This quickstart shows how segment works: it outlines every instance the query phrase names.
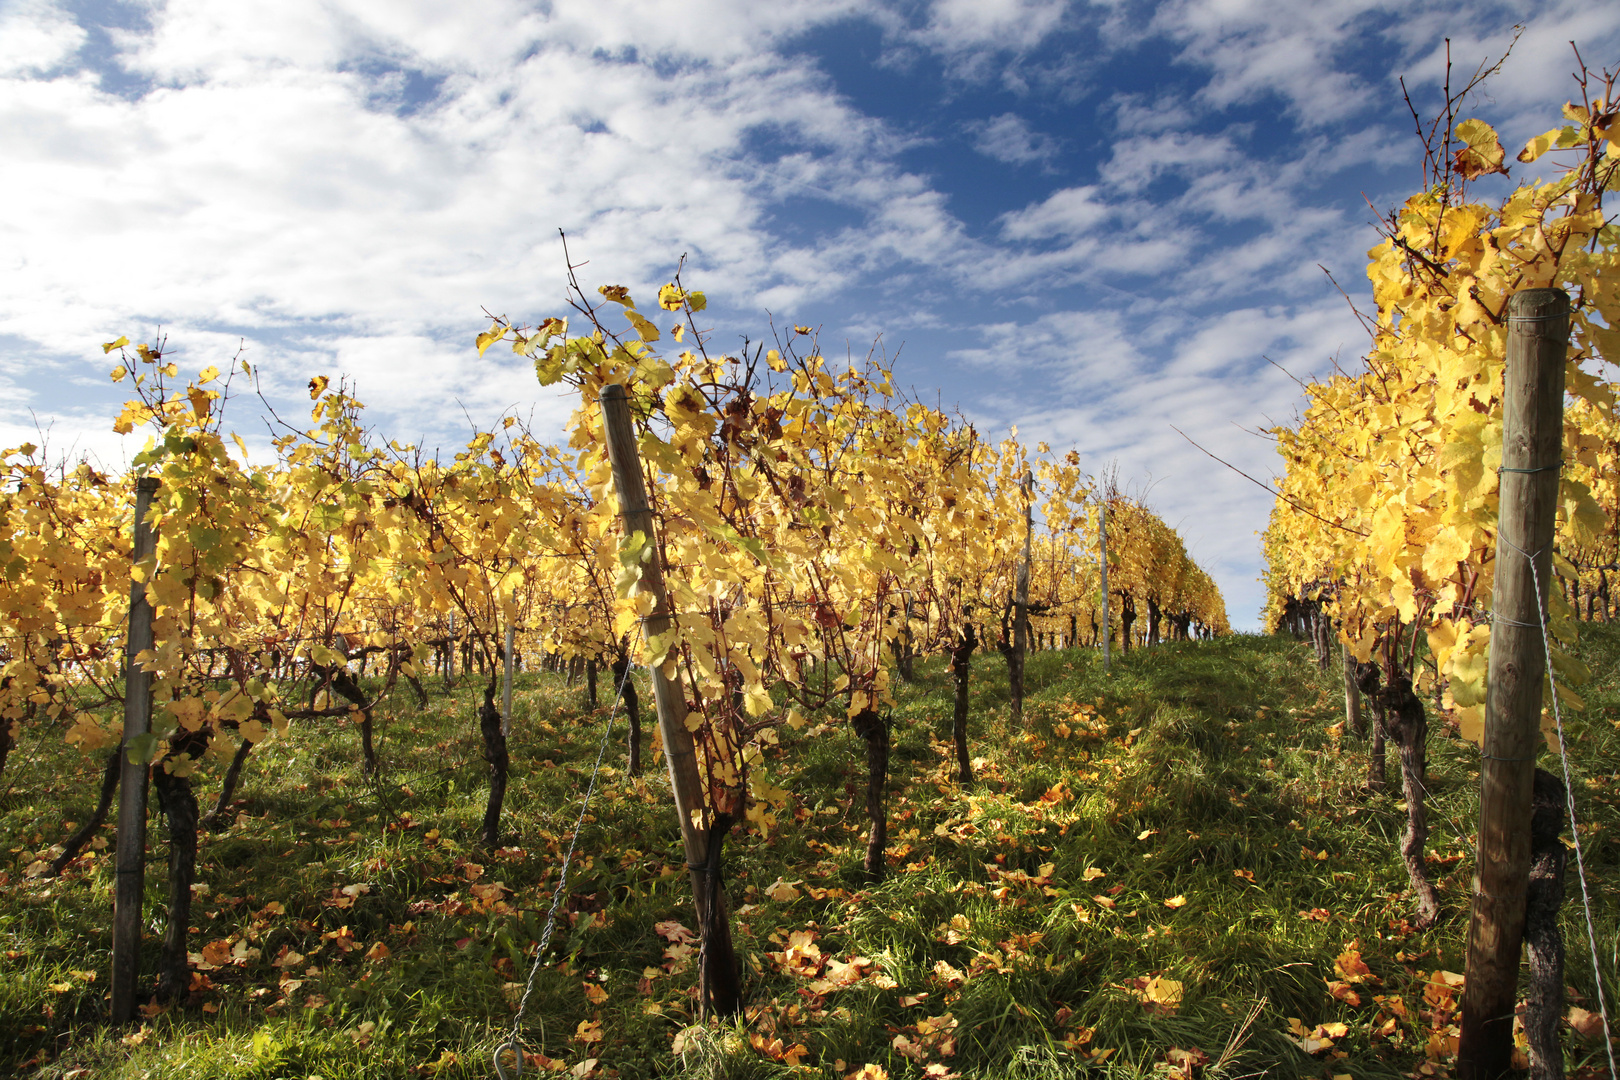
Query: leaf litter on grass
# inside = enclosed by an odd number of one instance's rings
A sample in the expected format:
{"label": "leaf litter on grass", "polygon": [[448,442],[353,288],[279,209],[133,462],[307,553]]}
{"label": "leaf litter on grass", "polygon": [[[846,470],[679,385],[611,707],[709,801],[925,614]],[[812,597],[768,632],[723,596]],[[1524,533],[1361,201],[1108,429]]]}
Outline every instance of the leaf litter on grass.
{"label": "leaf litter on grass", "polygon": [[[728,880],[750,1004],[735,1028],[694,1026],[696,948],[686,876],[659,766],[634,783],[610,774],[587,822],[555,945],[536,975],[525,1039],[536,1072],[601,1076],[1174,1076],[1445,1076],[1454,1052],[1463,919],[1412,931],[1395,845],[1402,817],[1391,798],[1357,796],[1364,746],[1334,726],[1334,682],[1289,640],[1241,638],[1132,652],[1106,680],[1088,653],[1033,653],[1025,729],[1006,730],[1003,710],[977,711],[971,720],[979,781],[965,791],[954,783],[949,677],[938,660],[923,663],[896,710],[890,799],[891,873],[879,886],[860,881],[859,747],[835,722],[784,732],[772,763],[793,795],[792,820],[767,836],[745,830],[728,845]],[[109,862],[98,848],[59,881],[20,880],[47,836],[41,809],[55,799],[48,748],[18,769],[27,797],[0,816],[16,857],[0,924],[17,978],[0,992],[0,1014],[18,1075],[190,1075],[481,1076],[525,980],[599,717],[576,711],[555,675],[528,675],[522,685],[537,719],[515,731],[507,845],[487,855],[474,848],[481,796],[469,695],[392,722],[383,794],[357,780],[352,728],[311,729],[262,755],[226,832],[203,838],[192,993],[130,1034],[96,1028],[102,984],[75,977],[104,961]],[[1437,802],[1466,814],[1467,751],[1436,733],[1429,758]],[[1613,785],[1584,789],[1587,819],[1613,829]],[[1591,976],[1574,964],[1570,1024],[1587,1020]],[[1596,753],[1612,753],[1620,737],[1607,723],[1576,734]],[[972,686],[992,689],[1004,672],[984,663]],[[1462,885],[1441,893],[1454,915],[1468,902]],[[1593,1052],[1571,1026],[1571,1065]],[[1465,847],[1447,880],[1467,882]],[[161,886],[161,841],[147,880]],[[1612,852],[1589,869],[1614,876]]]}

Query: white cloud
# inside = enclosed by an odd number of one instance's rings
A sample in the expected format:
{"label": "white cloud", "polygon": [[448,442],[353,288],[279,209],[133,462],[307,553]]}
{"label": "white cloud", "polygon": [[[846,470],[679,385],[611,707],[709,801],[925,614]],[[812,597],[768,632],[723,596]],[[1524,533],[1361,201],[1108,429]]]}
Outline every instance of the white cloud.
{"label": "white cloud", "polygon": [[[1451,81],[1453,92],[1463,87],[1481,64],[1498,60],[1512,43],[1511,53],[1499,72],[1491,76],[1476,93],[1460,103],[1462,117],[1478,115],[1493,121],[1511,155],[1529,138],[1563,122],[1557,107],[1569,98],[1579,99],[1580,91],[1572,75],[1578,68],[1571,41],[1596,73],[1620,60],[1620,11],[1606,5],[1552,0],[1537,5],[1534,19],[1524,19],[1516,6],[1502,6],[1520,16],[1525,28],[1514,45],[1511,20],[1453,20],[1438,34],[1432,20],[1397,28],[1413,58],[1403,72],[1422,113],[1430,116],[1443,105],[1441,87],[1446,78],[1447,47],[1441,36],[1450,37]],[[1593,96],[1601,94],[1601,83],[1594,79]]]}
{"label": "white cloud", "polygon": [[975,150],[990,158],[1011,164],[1028,164],[1046,161],[1054,157],[1058,151],[1057,141],[1049,135],[1033,130],[1023,118],[1013,113],[1006,113],[984,121],[978,121],[967,125],[967,130],[973,137]]}
{"label": "white cloud", "polygon": [[7,0],[0,8],[0,77],[48,72],[68,62],[83,44],[87,36],[70,15],[50,0]]}
{"label": "white cloud", "polygon": [[[544,22],[492,1],[443,23],[438,7],[296,4],[268,9],[186,2],[155,10],[151,33],[122,32],[120,62],[159,80],[152,91],[130,99],[102,92],[92,73],[0,82],[0,133],[11,155],[4,182],[8,260],[0,269],[0,332],[84,354],[96,343],[161,319],[179,341],[200,342],[210,331],[247,334],[261,361],[298,367],[331,361],[412,373],[415,396],[435,402],[474,377],[463,362],[482,305],[524,320],[562,310],[563,266],[555,229],[567,228],[588,285],[604,279],[645,289],[664,279],[687,251],[691,278],[741,307],[798,305],[898,259],[949,257],[960,230],[937,193],[893,165],[893,134],[842,104],[812,65],[757,52],[774,37],[836,8],[803,9],[793,24],[748,5],[712,5],[677,17],[663,10],[558,4]],[[768,229],[768,204],[792,194],[849,206],[867,223],[797,248],[780,244]],[[401,66],[444,76],[437,100],[414,112],[376,107],[379,93],[397,95]],[[598,20],[612,27],[596,43],[637,40],[669,61],[639,62],[588,44]],[[807,150],[771,162],[749,154],[757,131],[776,130]],[[389,380],[362,379],[390,409],[410,411]],[[727,27],[728,33],[700,34],[693,23]]]}
{"label": "white cloud", "polygon": [[897,37],[908,44],[928,50],[944,58],[953,76],[972,82],[1000,75],[1005,56],[1033,50],[1062,25],[1070,7],[1068,0],[937,0],[928,6],[920,26],[911,26],[891,12],[874,14],[886,19]]}
{"label": "white cloud", "polygon": [[1298,377],[1328,370],[1334,354],[1358,351],[1365,338],[1342,304],[1326,300],[1297,307],[1242,308],[1208,320],[1187,320],[1172,301],[1144,302],[1121,311],[1055,312],[1024,323],[1004,323],[983,327],[980,344],[952,353],[959,362],[1003,373],[1003,391],[975,401],[969,413],[985,430],[1016,421],[1023,439],[1048,441],[1059,454],[1071,446],[1079,450],[1085,468],[1094,474],[1117,462],[1121,477],[1181,532],[1222,588],[1234,626],[1253,627],[1265,594],[1257,579],[1256,531],[1264,528],[1271,501],[1265,490],[1203,454],[1175,430],[1248,475],[1265,482],[1281,466],[1270,441],[1251,432],[1291,418],[1300,398],[1296,383],[1265,361],[1267,356]]}
{"label": "white cloud", "polygon": [[[818,305],[858,311],[828,326],[860,353],[875,331],[917,328],[967,342],[951,361],[980,376],[954,388],[990,424],[1019,420],[1026,436],[1083,442],[1089,463],[1117,455],[1127,476],[1159,478],[1153,499],[1171,521],[1188,517],[1243,624],[1253,609],[1234,575],[1254,577],[1265,493],[1227,490],[1227,476],[1168,431],[1171,418],[1221,455],[1264,471],[1270,448],[1230,426],[1286,417],[1296,389],[1259,354],[1305,372],[1361,344],[1340,300],[1328,292],[1314,263],[1324,261],[1355,289],[1367,231],[1328,182],[1371,161],[1410,162],[1413,147],[1388,121],[1393,74],[1432,95],[1434,44],[1442,30],[1475,50],[1499,41],[1505,5],[1467,22],[1467,4],[1362,0],[1314,7],[1275,0],[1169,0],[1146,23],[1126,8],[1038,0],[765,4],[472,0],[452,7],[420,0],[174,0],[142,6],[142,28],[111,31],[110,79],[80,69],[86,35],[62,10],[42,0],[14,0],[0,10],[0,230],[1,440],[14,444],[31,430],[28,407],[118,460],[122,443],[105,433],[117,400],[96,345],[123,333],[142,341],[161,320],[183,368],[222,363],[243,337],[273,399],[306,409],[309,374],[351,374],[380,432],[443,445],[515,405],[555,432],[568,403],[538,390],[527,364],[498,349],[477,360],[470,344],[484,307],[522,321],[565,312],[559,226],[567,229],[584,284],[625,283],[643,300],[687,252],[687,279],[709,292],[721,336],[766,307],[782,322]],[[920,132],[865,114],[813,57],[777,47],[844,18],[879,23],[887,47],[942,62],[946,99],[985,91],[998,115],[970,130],[981,154],[1056,170],[1058,142],[1029,123],[1073,102],[1107,58],[1067,47],[1101,24],[1104,47],[1170,38],[1176,78],[1101,104],[1114,127],[1096,134],[1096,173],[1018,172],[1020,204],[996,203],[907,166]],[[1520,45],[1498,91],[1514,117],[1544,106],[1568,62],[1551,43],[1559,35],[1612,42],[1617,15],[1559,0]],[[1000,103],[1038,99],[1041,112]]]}
{"label": "white cloud", "polygon": [[1120,209],[1117,203],[1111,202],[1096,185],[1060,189],[1041,202],[1001,216],[1001,233],[1009,240],[1027,240],[1087,234],[1119,216]]}
{"label": "white cloud", "polygon": [[1374,90],[1341,63],[1352,49],[1366,46],[1366,38],[1382,33],[1384,21],[1409,7],[1394,0],[1337,0],[1333,3],[1300,3],[1295,0],[1172,0],[1157,9],[1151,27],[1180,44],[1179,62],[1207,67],[1213,75],[1196,95],[1203,104],[1219,109],[1276,94],[1285,100],[1298,121],[1307,126],[1343,119],[1367,106]]}

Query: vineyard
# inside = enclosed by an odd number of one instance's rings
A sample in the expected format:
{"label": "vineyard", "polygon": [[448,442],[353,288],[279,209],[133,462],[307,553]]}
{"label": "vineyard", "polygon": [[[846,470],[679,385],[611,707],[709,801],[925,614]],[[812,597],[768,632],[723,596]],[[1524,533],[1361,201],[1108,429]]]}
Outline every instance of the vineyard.
{"label": "vineyard", "polygon": [[[1609,703],[1618,695],[1609,575],[1620,571],[1620,442],[1613,386],[1587,370],[1614,350],[1620,292],[1602,199],[1620,169],[1606,87],[1518,155],[1526,165],[1564,155],[1555,180],[1522,184],[1496,205],[1471,200],[1474,183],[1508,169],[1493,129],[1448,110],[1428,131],[1425,188],[1382,224],[1365,369],[1308,384],[1301,422],[1273,430],[1286,466],[1267,532],[1268,625],[1307,639],[1232,637],[1220,590],[1154,510],[1045,444],[987,440],[968,420],[899,394],[881,357],[834,365],[806,326],[717,355],[702,322],[707,300],[677,273],[653,298],[570,279],[571,314],[525,325],[496,317],[475,343],[532,358],[538,383],[575,392],[565,443],[549,443],[512,415],[447,459],[376,435],[346,382],[310,378],[308,421],[278,415],[241,358],[184,378],[162,342],[105,344],[114,380],[133,389],[115,430],[151,436],[121,476],[26,445],[0,454],[0,819],[8,839],[0,1059],[25,1076],[438,1076],[1038,1076],[1447,1075],[1478,1014],[1480,909],[1464,920],[1495,784],[1519,783],[1527,837],[1535,748],[1515,756],[1494,740],[1507,645],[1545,647],[1554,682],[1544,723],[1549,785],[1536,813],[1579,814],[1575,869],[1601,935],[1565,911],[1569,949],[1512,1032],[1513,991],[1491,1017],[1506,1065],[1600,1062],[1614,922]],[[1555,350],[1553,459],[1503,427],[1518,385],[1503,358]],[[1545,502],[1550,540],[1523,552],[1507,532],[1520,500]],[[1560,919],[1555,895],[1527,932],[1536,977]],[[1528,609],[1503,607],[1508,549],[1526,556]],[[245,408],[271,423],[274,443],[258,455],[230,430]],[[145,843],[147,785],[160,826]]]}

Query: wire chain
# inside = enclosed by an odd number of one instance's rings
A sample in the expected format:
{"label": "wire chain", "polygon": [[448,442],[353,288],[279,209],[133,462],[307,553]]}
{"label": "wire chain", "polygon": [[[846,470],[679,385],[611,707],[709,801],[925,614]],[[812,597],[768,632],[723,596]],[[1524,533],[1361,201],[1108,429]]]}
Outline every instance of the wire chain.
{"label": "wire chain", "polygon": [[[565,891],[570,866],[603,762],[624,689],[629,680],[632,667],[626,664],[603,734],[596,761],[562,865],[540,940],[530,967],[508,1039],[496,1048],[493,1055],[494,1068],[500,1080],[515,1080],[522,1075],[524,1061],[521,1037],[522,1022],[535,980],[553,932],[557,911]],[[514,1066],[509,1072],[501,1057],[509,1051],[513,1054]]]}
{"label": "wire chain", "polygon": [[1537,602],[1537,610],[1555,724],[1559,739],[1559,754],[1564,780],[1566,804],[1577,862],[1577,875],[1580,882],[1589,947],[1611,1079],[1617,1077],[1617,1072],[1595,933],[1590,895],[1584,865],[1583,851],[1576,816],[1572,780],[1554,673],[1545,613],[1540,599],[1543,595],[1534,556],[1503,539],[1503,544],[1525,557],[1530,566]]}

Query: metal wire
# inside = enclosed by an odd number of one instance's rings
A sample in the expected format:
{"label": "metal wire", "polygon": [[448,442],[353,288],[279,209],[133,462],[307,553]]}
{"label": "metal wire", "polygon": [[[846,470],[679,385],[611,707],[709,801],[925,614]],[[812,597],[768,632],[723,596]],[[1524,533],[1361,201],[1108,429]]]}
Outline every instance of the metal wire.
{"label": "metal wire", "polygon": [[1577,875],[1580,882],[1589,948],[1611,1079],[1615,1080],[1617,1071],[1596,940],[1590,895],[1584,864],[1583,850],[1576,817],[1572,779],[1570,771],[1567,746],[1558,699],[1545,613],[1540,602],[1542,592],[1534,557],[1504,540],[1506,546],[1526,557],[1530,567],[1537,600],[1537,609],[1555,723],[1559,739],[1559,754],[1564,780],[1566,804],[1577,862]]}
{"label": "metal wire", "polygon": [[[543,931],[527,976],[523,993],[520,998],[510,1035],[493,1053],[494,1068],[500,1080],[515,1080],[522,1075],[524,1061],[521,1037],[522,1022],[535,980],[553,932],[557,911],[566,888],[568,873],[586,813],[590,804],[625,687],[628,683],[632,667],[627,664],[607,720],[596,760],[553,894]],[[515,1065],[510,1069],[502,1063],[502,1056],[510,1050]]]}

